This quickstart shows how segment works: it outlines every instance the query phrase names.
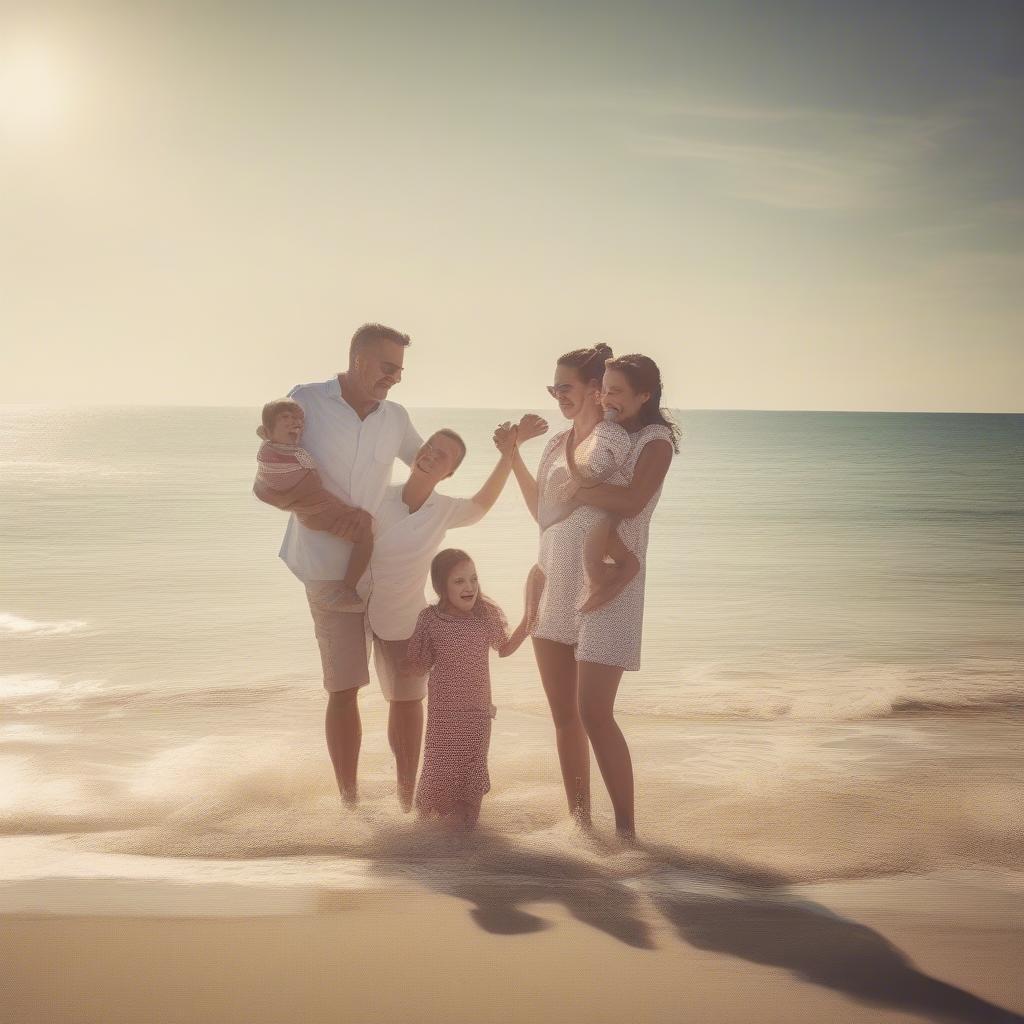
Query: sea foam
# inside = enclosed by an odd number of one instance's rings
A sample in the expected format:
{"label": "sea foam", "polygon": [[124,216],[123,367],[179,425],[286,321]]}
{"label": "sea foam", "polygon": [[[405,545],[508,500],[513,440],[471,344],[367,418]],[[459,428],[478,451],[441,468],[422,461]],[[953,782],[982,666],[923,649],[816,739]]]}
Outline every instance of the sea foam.
{"label": "sea foam", "polygon": [[63,635],[80,631],[86,627],[87,623],[81,620],[37,621],[5,612],[0,612],[0,633],[42,636]]}

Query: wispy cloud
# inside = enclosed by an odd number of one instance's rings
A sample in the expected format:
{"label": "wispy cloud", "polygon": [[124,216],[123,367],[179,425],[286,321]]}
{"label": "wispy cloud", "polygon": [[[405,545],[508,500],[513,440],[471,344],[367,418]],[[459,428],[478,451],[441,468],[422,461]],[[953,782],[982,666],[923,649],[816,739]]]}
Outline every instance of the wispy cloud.
{"label": "wispy cloud", "polygon": [[719,190],[736,197],[771,206],[800,210],[841,211],[892,205],[915,166],[940,147],[943,138],[956,129],[962,120],[956,112],[919,118],[860,115],[813,110],[702,107],[678,110],[671,130],[633,132],[629,142],[630,150],[652,157],[707,168]]}
{"label": "wispy cloud", "polygon": [[1024,140],[1018,114],[1024,84],[1014,79],[983,84],[975,94],[913,112],[863,111],[802,104],[775,104],[642,92],[615,95],[547,97],[549,103],[600,118],[631,154],[684,167],[692,184],[735,199],[784,209],[836,212],[904,207],[908,210],[932,204],[959,217],[964,207],[1001,201],[1014,202],[1024,198],[1024,191],[999,180],[1013,178],[1006,170],[1024,162]]}

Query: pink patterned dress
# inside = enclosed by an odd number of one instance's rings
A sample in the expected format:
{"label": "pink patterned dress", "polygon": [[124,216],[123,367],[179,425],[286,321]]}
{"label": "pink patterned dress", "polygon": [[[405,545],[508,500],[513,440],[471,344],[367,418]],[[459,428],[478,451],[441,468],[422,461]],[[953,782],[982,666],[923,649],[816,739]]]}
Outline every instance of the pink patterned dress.
{"label": "pink patterned dress", "polygon": [[415,630],[407,643],[407,659],[425,673],[429,669],[427,719],[423,761],[414,802],[420,811],[450,814],[461,804],[469,822],[475,822],[483,796],[490,788],[487,760],[493,712],[488,662],[490,648],[505,652],[509,645],[508,623],[500,608],[482,597],[472,615],[448,614],[434,604],[419,614]]}

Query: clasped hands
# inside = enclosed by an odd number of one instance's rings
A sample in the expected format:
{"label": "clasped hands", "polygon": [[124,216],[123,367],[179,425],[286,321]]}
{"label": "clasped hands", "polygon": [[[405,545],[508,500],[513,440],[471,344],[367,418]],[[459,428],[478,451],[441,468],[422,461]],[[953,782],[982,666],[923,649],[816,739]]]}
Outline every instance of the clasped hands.
{"label": "clasped hands", "polygon": [[493,439],[496,447],[502,455],[512,456],[518,444],[544,434],[548,429],[548,423],[541,417],[534,414],[524,414],[516,425],[508,421],[499,425],[494,432]]}

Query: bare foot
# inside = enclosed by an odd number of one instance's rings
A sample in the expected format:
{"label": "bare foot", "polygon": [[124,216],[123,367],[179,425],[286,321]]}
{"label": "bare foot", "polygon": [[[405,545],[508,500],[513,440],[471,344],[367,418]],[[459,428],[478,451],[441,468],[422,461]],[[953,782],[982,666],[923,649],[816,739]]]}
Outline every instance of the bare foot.
{"label": "bare foot", "polygon": [[354,789],[350,791],[342,790],[341,793],[341,798],[343,803],[346,808],[351,809],[355,808],[358,804],[358,792]]}
{"label": "bare foot", "polygon": [[398,789],[398,800],[401,808],[404,813],[408,813],[412,810],[415,785],[408,786],[400,785]]}
{"label": "bare foot", "polygon": [[620,843],[625,847],[636,847],[638,844],[636,835],[635,826],[616,826],[616,835]]}
{"label": "bare foot", "polygon": [[629,572],[625,569],[614,566],[608,566],[601,580],[590,587],[585,593],[583,602],[579,605],[578,610],[582,613],[591,612],[607,604],[621,593],[636,575],[636,570]]}
{"label": "bare foot", "polygon": [[571,812],[572,822],[579,831],[588,835],[592,835],[594,831],[593,823],[590,812],[586,811],[582,808],[577,808]]}

